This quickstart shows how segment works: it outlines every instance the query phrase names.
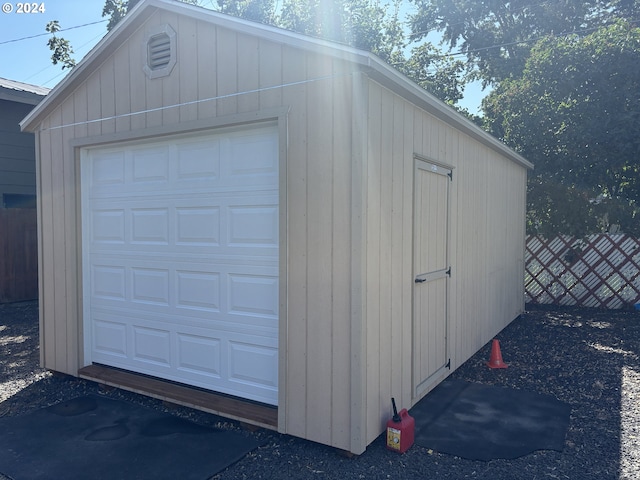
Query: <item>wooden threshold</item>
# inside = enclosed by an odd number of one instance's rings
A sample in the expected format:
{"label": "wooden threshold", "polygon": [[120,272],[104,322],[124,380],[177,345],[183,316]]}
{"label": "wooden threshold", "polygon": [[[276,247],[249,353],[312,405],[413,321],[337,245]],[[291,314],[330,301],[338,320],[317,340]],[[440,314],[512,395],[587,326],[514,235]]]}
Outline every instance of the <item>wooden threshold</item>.
{"label": "wooden threshold", "polygon": [[235,420],[277,431],[278,409],[274,407],[191,387],[110,367],[99,365],[91,365],[81,368],[78,372],[79,377],[85,379],[112,386],[172,403],[204,411]]}

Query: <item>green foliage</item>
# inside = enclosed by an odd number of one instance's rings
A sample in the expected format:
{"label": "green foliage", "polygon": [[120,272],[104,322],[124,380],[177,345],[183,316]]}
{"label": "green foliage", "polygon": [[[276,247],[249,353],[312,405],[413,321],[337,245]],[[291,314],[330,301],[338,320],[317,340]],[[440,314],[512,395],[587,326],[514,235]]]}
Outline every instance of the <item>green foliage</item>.
{"label": "green foliage", "polygon": [[426,90],[453,107],[463,96],[463,81],[465,66],[463,62],[444,55],[430,43],[428,42],[412,49],[410,58],[406,62],[396,65],[396,68],[406,75]]}
{"label": "green foliage", "polygon": [[[111,31],[110,30],[115,27],[116,24],[120,22],[127,12],[130,7],[129,6],[130,0],[106,0],[103,8],[102,15],[104,17],[109,17],[109,21],[107,25],[107,30]],[[132,6],[140,0],[131,0]]]}
{"label": "green foliage", "polygon": [[217,0],[218,10],[223,13],[253,21],[265,24],[273,24],[275,16],[275,3],[271,0]]}
{"label": "green foliage", "polygon": [[573,35],[561,37],[548,36],[536,43],[520,77],[504,80],[483,102],[487,129],[532,161],[537,166],[529,180],[529,212],[528,225],[530,232],[580,234],[606,231],[612,225],[620,225],[623,231],[640,234],[640,134],[640,30],[623,21],[619,21],[609,26],[600,28],[584,38]]}
{"label": "green foliage", "polygon": [[[485,85],[495,83],[512,76],[519,76],[524,68],[533,41],[547,34],[568,32],[599,24],[610,2],[603,0],[557,0],[540,2],[528,0],[490,0],[486,1],[470,0],[410,0],[416,7],[417,13],[411,17],[412,40],[421,40],[434,30],[443,34],[443,43],[451,49],[456,49],[466,55],[470,68],[476,68],[475,72]],[[632,0],[618,0],[628,2]]]}
{"label": "green foliage", "polygon": [[372,52],[388,62],[404,47],[404,36],[398,16],[399,4],[397,0],[393,13],[389,14],[387,6],[383,7],[379,2],[370,0],[284,0],[281,13],[276,22],[276,26],[304,34],[334,41]]}
{"label": "green foliage", "polygon": [[62,69],[71,68],[76,64],[75,60],[71,57],[73,50],[68,40],[56,36],[56,34],[61,28],[58,21],[55,20],[50,22],[46,26],[46,31],[52,34],[48,41],[47,45],[52,52],[51,60],[54,65],[62,64]]}

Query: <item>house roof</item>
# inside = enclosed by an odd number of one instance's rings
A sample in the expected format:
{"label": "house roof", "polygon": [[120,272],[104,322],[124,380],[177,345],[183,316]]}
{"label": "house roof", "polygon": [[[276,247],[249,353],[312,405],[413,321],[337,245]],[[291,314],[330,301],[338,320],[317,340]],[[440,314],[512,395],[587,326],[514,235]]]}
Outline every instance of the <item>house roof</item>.
{"label": "house roof", "polygon": [[49,93],[50,89],[38,86],[2,78],[0,78],[0,100],[6,100],[33,105],[37,104]]}
{"label": "house roof", "polygon": [[159,9],[195,18],[226,28],[309,51],[318,52],[353,62],[365,70],[368,76],[393,91],[420,107],[526,168],[533,168],[532,164],[482,129],[371,53],[341,44],[304,35],[275,27],[246,20],[188,4],[171,0],[143,0],[132,9],[74,68],[20,124],[23,130],[35,131],[39,123],[46,118],[66,95],[84,81],[97,65],[103,61],[134,31],[154,12]]}

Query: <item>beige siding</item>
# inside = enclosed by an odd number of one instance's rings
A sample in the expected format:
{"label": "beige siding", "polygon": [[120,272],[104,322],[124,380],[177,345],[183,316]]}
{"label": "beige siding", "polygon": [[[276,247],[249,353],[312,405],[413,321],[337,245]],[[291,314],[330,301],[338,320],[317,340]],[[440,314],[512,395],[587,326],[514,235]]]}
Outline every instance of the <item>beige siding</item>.
{"label": "beige siding", "polygon": [[149,18],[147,25],[168,22],[178,34],[178,62],[170,76],[149,81],[142,70],[142,44],[146,27],[142,27],[110,55],[41,126],[41,180],[42,264],[43,360],[45,367],[74,375],[82,365],[80,239],[78,179],[79,175],[71,142],[84,144],[83,138],[95,138],[97,142],[111,141],[182,123],[219,117],[235,122],[239,115],[275,108],[289,107],[286,182],[287,266],[286,300],[282,318],[289,320],[281,325],[281,372],[281,429],[286,432],[347,450],[351,449],[350,424],[350,315],[351,153],[351,76],[345,63],[320,55],[306,55],[292,47],[274,44],[165,12]]}
{"label": "beige siding", "polygon": [[[451,263],[454,271],[449,283],[450,347],[452,367],[458,367],[523,309],[522,273],[525,170],[371,80],[349,63],[319,51],[313,52],[228,30],[201,20],[160,10],[100,55],[93,70],[39,126],[39,206],[41,269],[42,358],[45,367],[74,375],[83,364],[82,339],[81,241],[78,146],[169,134],[173,131],[248,123],[254,119],[279,118],[282,144],[281,287],[279,431],[359,453],[381,433],[390,413],[390,398],[395,397],[399,406],[409,407],[419,399],[412,397],[413,207],[414,160],[416,155],[453,168],[455,178],[451,186]],[[143,72],[143,38],[149,27],[166,22],[177,32],[178,60],[170,76],[149,80]]]}
{"label": "beige siding", "polygon": [[453,273],[449,283],[449,349],[452,371],[463,363],[520,313],[525,305],[523,293],[524,195],[526,172],[524,168],[510,161],[372,81],[369,87],[369,120],[367,162],[366,293],[366,397],[367,425],[366,442],[370,443],[381,433],[390,414],[390,398],[394,396],[399,405],[410,407],[421,398],[412,398],[411,370],[412,318],[412,251],[413,179],[414,157],[418,156],[453,169],[450,210],[450,261]]}

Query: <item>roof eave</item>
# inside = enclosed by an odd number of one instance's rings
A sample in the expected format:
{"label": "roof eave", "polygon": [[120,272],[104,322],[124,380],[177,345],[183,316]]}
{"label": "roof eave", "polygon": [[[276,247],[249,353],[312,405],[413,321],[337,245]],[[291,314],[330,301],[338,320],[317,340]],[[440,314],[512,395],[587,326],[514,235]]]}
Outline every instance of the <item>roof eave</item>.
{"label": "roof eave", "polygon": [[0,100],[4,100],[19,103],[31,105],[35,106],[42,101],[45,96],[30,92],[3,88],[0,87]]}
{"label": "roof eave", "polygon": [[428,112],[439,118],[492,149],[498,152],[524,167],[531,170],[535,166],[530,162],[471,121],[419,86],[414,82],[375,56],[371,54],[369,58],[371,70],[370,77],[379,83],[403,96]]}

